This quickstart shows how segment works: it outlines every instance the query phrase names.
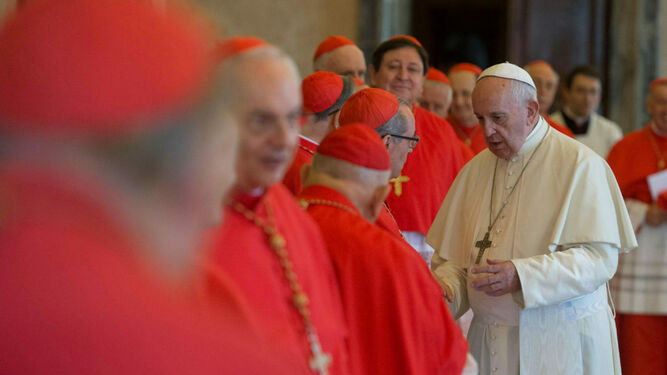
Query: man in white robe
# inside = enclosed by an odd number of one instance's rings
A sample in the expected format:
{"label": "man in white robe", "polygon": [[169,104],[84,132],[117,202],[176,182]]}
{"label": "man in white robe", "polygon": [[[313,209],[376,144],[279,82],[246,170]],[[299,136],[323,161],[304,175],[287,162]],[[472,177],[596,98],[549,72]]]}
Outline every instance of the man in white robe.
{"label": "man in white robe", "polygon": [[540,116],[534,82],[524,70],[510,63],[502,63],[489,68],[480,75],[473,94],[473,107],[483,129],[488,146],[462,169],[452,186],[427,236],[427,242],[437,250],[432,260],[432,271],[442,286],[455,318],[471,307],[475,315],[468,336],[471,352],[479,364],[479,374],[620,374],[615,326],[607,299],[606,284],[616,270],[619,252],[625,252],[637,247],[636,239],[621,195],[613,175],[604,160],[588,148],[550,127]]}

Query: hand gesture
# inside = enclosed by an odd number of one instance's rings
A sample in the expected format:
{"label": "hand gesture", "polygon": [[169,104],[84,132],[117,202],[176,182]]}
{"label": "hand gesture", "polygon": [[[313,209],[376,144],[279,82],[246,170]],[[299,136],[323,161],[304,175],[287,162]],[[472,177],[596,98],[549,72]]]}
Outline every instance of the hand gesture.
{"label": "hand gesture", "polygon": [[476,266],[472,268],[471,272],[480,276],[472,280],[472,285],[473,289],[483,292],[491,296],[500,296],[522,289],[516,268],[511,261],[496,260],[488,259],[486,265]]}

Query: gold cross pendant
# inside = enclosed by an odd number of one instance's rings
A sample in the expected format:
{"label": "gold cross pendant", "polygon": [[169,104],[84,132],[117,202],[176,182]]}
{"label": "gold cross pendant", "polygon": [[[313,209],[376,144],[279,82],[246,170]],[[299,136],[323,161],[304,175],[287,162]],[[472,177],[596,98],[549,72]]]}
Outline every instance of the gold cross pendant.
{"label": "gold cross pendant", "polygon": [[478,241],[475,243],[475,247],[479,248],[479,251],[476,259],[475,264],[480,264],[481,261],[484,253],[486,249],[490,248],[492,245],[492,241],[489,240],[489,231],[487,231],[483,239],[483,240]]}

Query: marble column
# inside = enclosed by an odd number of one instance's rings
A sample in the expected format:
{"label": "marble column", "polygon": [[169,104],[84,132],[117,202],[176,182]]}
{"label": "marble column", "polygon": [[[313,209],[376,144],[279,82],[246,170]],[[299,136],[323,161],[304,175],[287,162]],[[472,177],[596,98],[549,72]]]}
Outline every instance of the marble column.
{"label": "marble column", "polygon": [[609,31],[611,35],[609,48],[610,60],[609,79],[604,88],[608,90],[609,102],[609,117],[620,125],[626,133],[644,126],[649,118],[645,108],[645,101],[649,84],[656,77],[665,73],[667,59],[664,58],[667,41],[664,18],[667,11],[667,0],[638,0],[634,1],[618,0],[612,0],[612,18]]}

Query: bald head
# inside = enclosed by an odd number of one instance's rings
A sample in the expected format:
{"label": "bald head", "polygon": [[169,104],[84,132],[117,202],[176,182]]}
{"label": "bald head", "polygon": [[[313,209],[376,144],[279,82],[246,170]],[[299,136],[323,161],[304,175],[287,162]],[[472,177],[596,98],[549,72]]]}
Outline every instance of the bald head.
{"label": "bald head", "polygon": [[314,62],[314,71],[327,71],[352,78],[356,78],[361,80],[365,80],[366,68],[365,58],[361,50],[355,45],[345,45],[320,55]]}
{"label": "bald head", "polygon": [[543,115],[547,115],[549,110],[553,103],[558,85],[559,77],[553,68],[547,62],[535,62],[525,66],[525,70],[529,73],[535,84],[537,89],[538,100],[540,107],[540,113]]}

